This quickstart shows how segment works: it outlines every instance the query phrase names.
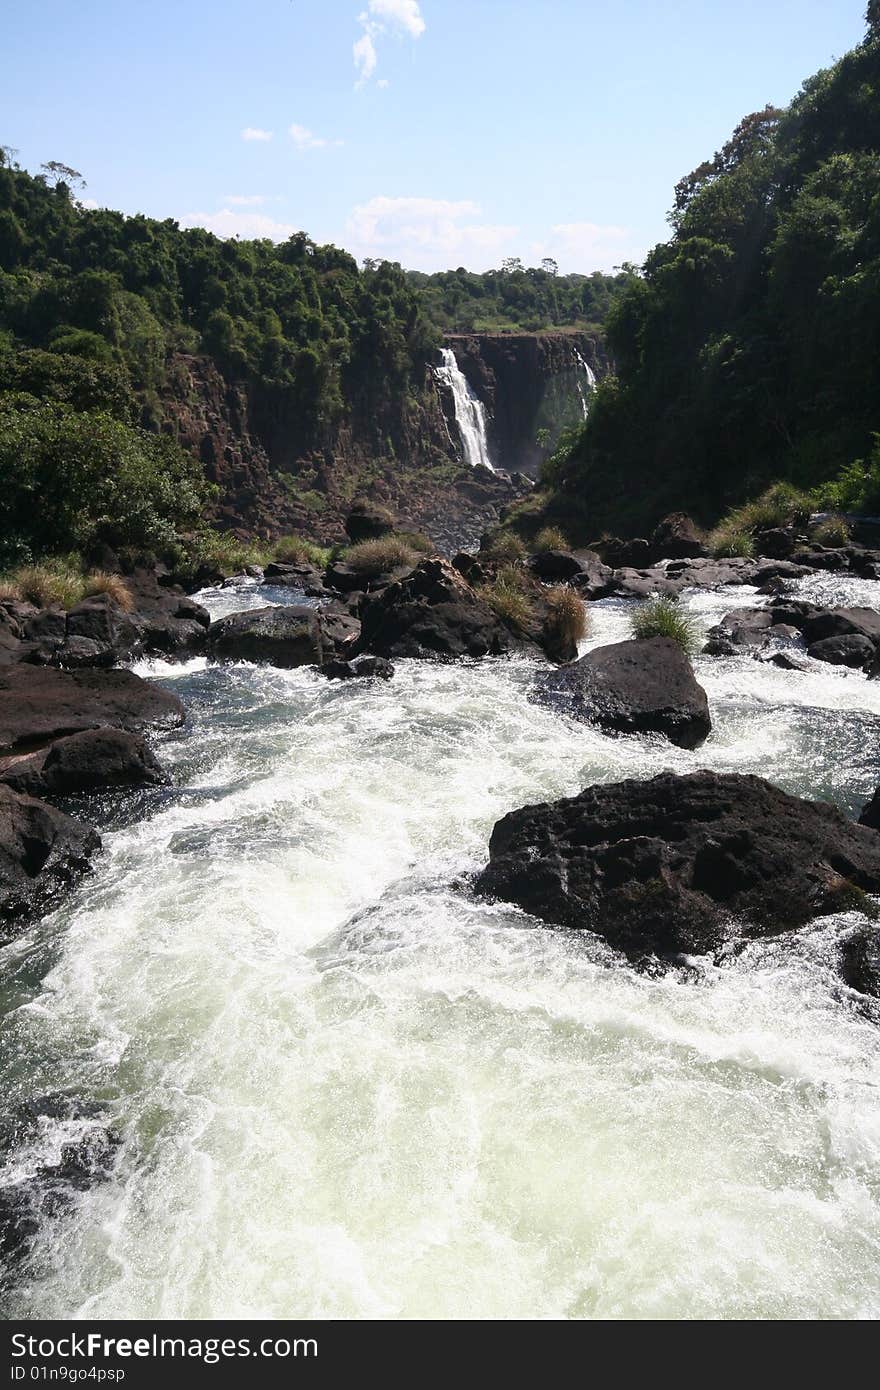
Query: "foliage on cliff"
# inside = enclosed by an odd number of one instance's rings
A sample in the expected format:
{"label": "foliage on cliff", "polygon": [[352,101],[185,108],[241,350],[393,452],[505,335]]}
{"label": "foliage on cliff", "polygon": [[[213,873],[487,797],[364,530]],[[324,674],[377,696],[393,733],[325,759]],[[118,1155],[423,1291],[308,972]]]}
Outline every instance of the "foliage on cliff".
{"label": "foliage on cliff", "polygon": [[[841,470],[871,455],[873,433],[880,428],[880,27],[869,11],[869,32],[862,45],[810,79],[786,111],[767,108],[745,118],[721,151],[676,186],[670,242],[657,246],[611,310],[606,331],[618,374],[599,386],[588,423],[553,459],[546,477],[554,492],[550,510],[577,508],[586,529],[643,530],[664,513],[682,506],[707,522],[777,478],[804,487],[828,486]],[[839,498],[869,494],[850,471]],[[868,463],[856,466],[860,478],[871,471]]]}
{"label": "foliage on cliff", "polygon": [[554,262],[546,260],[538,267],[524,267],[518,260],[509,260],[499,269],[476,273],[460,268],[428,275],[420,272],[409,272],[407,279],[418,289],[426,315],[445,332],[472,332],[535,331],[568,327],[583,329],[600,325],[606,320],[613,297],[630,278],[631,272],[624,269],[612,276],[601,273],[558,275]]}

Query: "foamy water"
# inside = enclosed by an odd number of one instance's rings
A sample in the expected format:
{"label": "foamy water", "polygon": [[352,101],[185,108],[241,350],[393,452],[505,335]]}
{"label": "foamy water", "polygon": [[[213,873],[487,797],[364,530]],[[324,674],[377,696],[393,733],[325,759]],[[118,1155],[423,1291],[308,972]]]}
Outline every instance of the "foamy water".
{"label": "foamy water", "polygon": [[[528,701],[535,665],[522,659],[444,665],[399,661],[393,682],[328,682],[309,670],[155,664],[146,670],[174,687],[188,705],[189,725],[158,748],[176,783],[119,812],[95,871],[60,911],[2,952],[7,1012],[4,1087],[13,1100],[55,1089],[105,1103],[122,1141],[113,1175],[41,1231],[31,1265],[19,1274],[10,1311],[41,1317],[642,1318],[856,1318],[880,1313],[880,1033],[833,969],[835,944],[855,918],[826,918],[798,936],[753,946],[726,962],[648,980],[589,934],[551,932],[516,910],[473,901],[466,876],[482,865],[494,820],[522,803],[573,793],[590,782],[702,767],[757,772],[796,792],[829,797],[853,813],[877,783],[880,683],[828,666],[793,673],[744,658],[698,660],[716,728],[704,748],[689,753],[652,738],[610,738]],[[594,643],[625,637],[631,605],[594,604]],[[758,596],[738,591],[689,598],[705,625]],[[13,1160],[18,1177],[65,1137],[56,1121]],[[217,613],[235,597],[208,594]]]}

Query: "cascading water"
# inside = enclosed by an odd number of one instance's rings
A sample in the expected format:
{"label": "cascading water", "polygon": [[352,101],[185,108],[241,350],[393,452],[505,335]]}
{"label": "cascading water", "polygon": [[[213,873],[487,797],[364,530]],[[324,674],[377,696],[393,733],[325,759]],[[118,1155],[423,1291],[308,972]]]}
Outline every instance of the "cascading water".
{"label": "cascading water", "polygon": [[586,377],[587,384],[585,390],[579,376],[576,376],[576,385],[584,420],[589,414],[589,396],[596,387],[596,378],[592,369],[578,349],[574,348],[574,354],[581,370]]}
{"label": "cascading water", "polygon": [[[44,1318],[221,1317],[464,1318],[870,1318],[880,1316],[880,1032],[829,962],[853,915],[825,919],[793,937],[753,943],[719,967],[704,959],[657,979],[638,973],[591,935],[549,930],[512,908],[473,900],[465,879],[484,862],[491,825],[503,812],[599,781],[701,767],[761,773],[793,792],[831,798],[852,812],[875,784],[880,682],[825,664],[798,673],[737,656],[697,660],[716,726],[704,748],[690,753],[649,737],[611,737],[528,702],[535,665],[523,658],[440,664],[401,660],[392,682],[330,682],[312,671],[204,664],[145,667],[186,699],[189,725],[161,743],[175,783],[123,800],[94,871],[60,911],[4,948],[0,961],[6,1028],[0,1083],[11,1104],[52,1089],[105,1103],[121,1141],[114,1171],[41,1226],[30,1264],[7,1300],[12,1313]],[[17,1152],[9,1172],[21,1178],[71,1137],[61,1121],[47,1121],[34,1148]],[[632,607],[613,599],[593,605],[593,645],[623,637]],[[688,600],[706,626],[729,608],[761,600],[740,590]],[[271,592],[251,587],[205,594],[213,613],[263,604]],[[829,575],[836,602],[878,599]]]}
{"label": "cascading water", "polygon": [[437,376],[452,392],[456,420],[460,435],[464,461],[473,467],[482,466],[495,471],[489,455],[485,407],[473,390],[459,367],[453,349],[441,348],[442,365],[434,369]]}

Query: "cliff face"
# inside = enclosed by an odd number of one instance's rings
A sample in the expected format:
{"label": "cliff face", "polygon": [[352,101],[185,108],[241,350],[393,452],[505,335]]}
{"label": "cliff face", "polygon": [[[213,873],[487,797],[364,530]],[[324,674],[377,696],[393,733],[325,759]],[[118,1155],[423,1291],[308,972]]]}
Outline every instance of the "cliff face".
{"label": "cliff face", "polygon": [[424,530],[447,552],[473,543],[524,488],[506,478],[463,465],[455,419],[447,420],[429,363],[421,392],[371,412],[369,401],[355,403],[320,431],[320,445],[306,444],[301,409],[293,396],[262,393],[225,379],[211,358],[180,354],[171,365],[169,390],[163,400],[164,428],[202,460],[207,478],[220,489],[213,520],[223,528],[268,537],[297,532],[332,544],[345,540],[343,522],[354,498],[363,494],[391,508],[401,529]]}
{"label": "cliff face", "polygon": [[511,472],[518,471],[535,478],[543,458],[553,449],[563,429],[582,420],[589,383],[587,365],[598,380],[608,371],[608,362],[602,342],[592,334],[560,331],[535,334],[486,334],[448,335],[446,342],[453,350],[462,373],[487,409],[489,442],[495,466]]}

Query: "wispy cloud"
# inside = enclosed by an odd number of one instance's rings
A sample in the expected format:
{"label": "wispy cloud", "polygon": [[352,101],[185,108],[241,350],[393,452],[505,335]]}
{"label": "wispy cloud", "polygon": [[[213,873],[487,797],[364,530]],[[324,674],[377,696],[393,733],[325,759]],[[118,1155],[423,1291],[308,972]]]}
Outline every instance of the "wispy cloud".
{"label": "wispy cloud", "polygon": [[239,206],[257,206],[266,202],[266,196],[261,194],[255,194],[253,195],[226,195],[223,201],[228,205]]}
{"label": "wispy cloud", "polygon": [[552,225],[546,238],[531,245],[536,257],[550,256],[557,260],[564,271],[590,272],[597,269],[609,271],[626,259],[638,263],[644,258],[644,249],[635,245],[633,235],[628,227],[582,221]]}
{"label": "wispy cloud", "polygon": [[[353,45],[353,59],[357,75],[356,87],[362,87],[373,77],[378,61],[377,41],[388,33],[418,39],[425,31],[426,25],[417,0],[369,0],[368,7],[356,17],[363,32]],[[377,85],[388,86],[387,80],[381,78]]]}
{"label": "wispy cloud", "polygon": [[182,227],[202,227],[222,238],[239,237],[247,239],[266,238],[276,242],[283,241],[300,229],[293,225],[277,221],[264,214],[253,212],[238,212],[226,208],[216,212],[192,212],[179,219]]}
{"label": "wispy cloud", "polygon": [[415,197],[391,197],[377,196],[354,208],[346,226],[346,243],[357,256],[397,260],[411,268],[426,270],[443,269],[466,262],[488,268],[509,250],[518,229],[514,226],[481,222],[479,205],[468,200],[456,201]]}
{"label": "wispy cloud", "polygon": [[259,128],[251,127],[245,127],[241,132],[241,139],[250,142],[265,142],[270,141],[273,137],[273,132]]}
{"label": "wispy cloud", "polygon": [[338,139],[330,140],[316,135],[308,128],[300,124],[294,123],[289,128],[289,134],[298,150],[309,150],[341,146],[344,142]]}

